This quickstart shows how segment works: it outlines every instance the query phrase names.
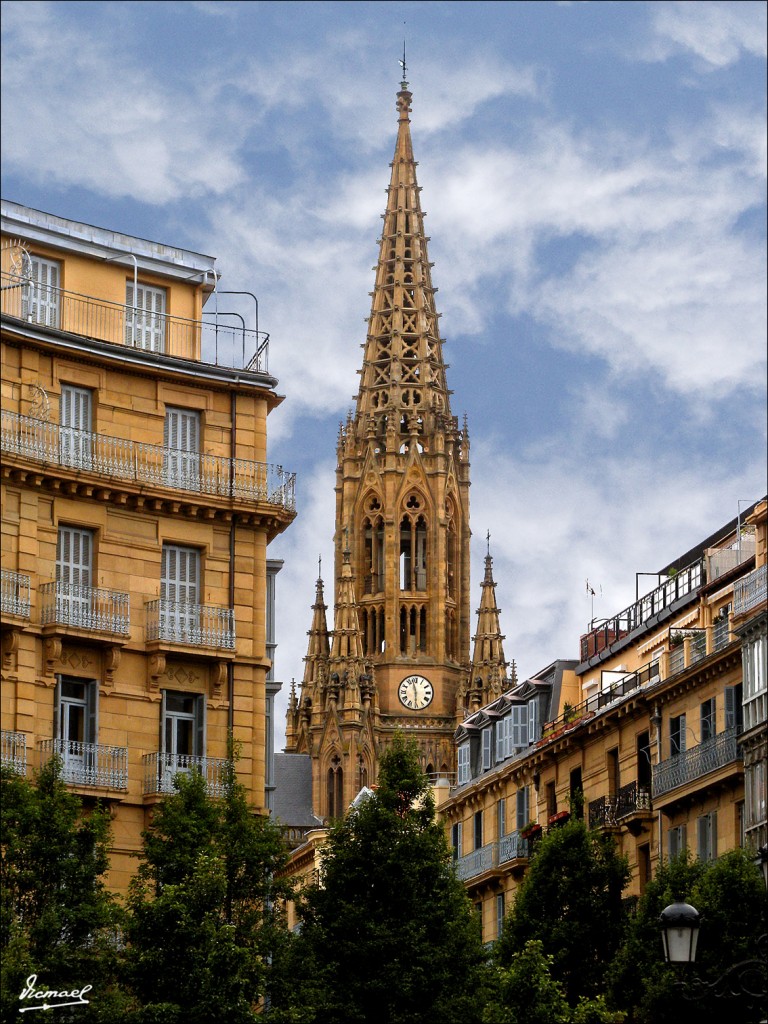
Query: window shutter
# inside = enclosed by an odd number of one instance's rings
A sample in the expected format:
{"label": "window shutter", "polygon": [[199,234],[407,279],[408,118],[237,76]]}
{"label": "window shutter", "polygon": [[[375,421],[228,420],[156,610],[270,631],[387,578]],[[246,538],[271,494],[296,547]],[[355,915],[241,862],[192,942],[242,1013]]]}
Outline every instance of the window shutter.
{"label": "window shutter", "polygon": [[205,724],[206,704],[204,696],[198,696],[195,701],[194,714],[195,712],[195,721],[194,725],[195,731],[194,750],[195,756],[204,757],[206,752],[205,743]]}
{"label": "window shutter", "polygon": [[99,692],[98,681],[95,680],[86,686],[87,704],[87,713],[86,734],[85,741],[94,744],[98,742],[98,714]]}
{"label": "window shutter", "polygon": [[538,738],[539,721],[538,708],[538,701],[534,699],[528,702],[528,737],[527,742],[530,744],[534,743]]}
{"label": "window shutter", "polygon": [[54,695],[54,723],[53,734],[55,738],[62,739],[61,693],[61,676],[57,674]]}
{"label": "window shutter", "polygon": [[167,719],[166,700],[166,691],[161,689],[161,705],[160,728],[160,750],[163,754],[171,748],[170,738],[168,735],[168,728],[171,722]]}
{"label": "window shutter", "polygon": [[58,291],[60,278],[58,263],[38,257],[31,256],[31,274],[29,283],[24,290],[26,294],[22,302],[22,315],[27,320],[50,327],[58,327],[59,297]]}
{"label": "window shutter", "polygon": [[697,819],[697,855],[699,860],[703,862],[709,860],[708,849],[708,816],[704,815]]}

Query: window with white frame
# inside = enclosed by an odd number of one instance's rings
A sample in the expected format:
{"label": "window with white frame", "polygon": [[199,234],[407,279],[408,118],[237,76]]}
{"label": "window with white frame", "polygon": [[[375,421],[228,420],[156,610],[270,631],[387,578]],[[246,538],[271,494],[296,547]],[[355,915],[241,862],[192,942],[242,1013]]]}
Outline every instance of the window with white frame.
{"label": "window with white frame", "polygon": [[57,682],[54,700],[56,751],[62,759],[63,778],[68,782],[87,784],[95,766],[95,757],[93,746],[97,742],[98,720],[98,681],[60,676]]}
{"label": "window with white frame", "polygon": [[511,733],[511,745],[513,749],[518,750],[527,747],[528,743],[528,717],[529,709],[527,704],[521,704],[517,705],[512,705],[510,713]]}
{"label": "window with white frame", "polygon": [[510,714],[506,714],[503,718],[499,719],[496,723],[496,762],[500,762],[511,756],[512,750],[512,719]]}
{"label": "window with white frame", "polygon": [[92,602],[92,590],[94,534],[91,530],[60,524],[57,537],[56,582],[56,621],[85,628],[89,627]]}
{"label": "window with white frame", "polygon": [[485,770],[491,767],[493,759],[493,725],[484,728],[481,733],[482,739],[482,768]]}
{"label": "window with white frame", "polygon": [[30,259],[31,274],[28,282],[24,287],[22,302],[22,318],[33,323],[55,328],[59,326],[61,266],[58,262],[32,255]]}
{"label": "window with white frame", "polygon": [[162,723],[162,770],[164,779],[163,792],[169,791],[173,776],[179,773],[188,771],[205,753],[205,695],[163,690],[161,711]]}
{"label": "window with white frame", "polygon": [[167,407],[164,424],[164,482],[170,486],[197,491],[200,486],[200,414],[195,411],[178,408]]}
{"label": "window with white frame", "polygon": [[700,861],[710,861],[716,859],[717,855],[717,813],[713,811],[697,818],[697,856]]}
{"label": "window with white frame", "polygon": [[199,625],[200,553],[197,549],[166,543],[162,550],[161,583],[161,625],[165,639],[181,642],[198,642]]}
{"label": "window with white frame", "polygon": [[745,818],[744,825],[746,833],[765,825],[768,815],[768,766],[762,757],[745,767]]}
{"label": "window with white frame", "polygon": [[62,464],[76,468],[89,469],[92,464],[92,392],[88,389],[62,383],[60,405],[60,457]]}
{"label": "window with white frame", "polygon": [[538,700],[534,698],[528,702],[528,743],[532,744],[539,739],[540,727],[539,705]]}
{"label": "window with white frame", "polygon": [[126,287],[125,343],[134,347],[155,352],[164,352],[166,339],[166,290],[139,283],[135,290],[133,282],[128,281]]}
{"label": "window with white frame", "polygon": [[765,721],[768,716],[768,673],[766,667],[768,656],[768,638],[764,632],[742,640],[742,649],[744,718],[744,729],[748,730]]}
{"label": "window with white frame", "polygon": [[457,781],[460,786],[470,781],[470,746],[469,742],[465,742],[459,745],[457,753]]}

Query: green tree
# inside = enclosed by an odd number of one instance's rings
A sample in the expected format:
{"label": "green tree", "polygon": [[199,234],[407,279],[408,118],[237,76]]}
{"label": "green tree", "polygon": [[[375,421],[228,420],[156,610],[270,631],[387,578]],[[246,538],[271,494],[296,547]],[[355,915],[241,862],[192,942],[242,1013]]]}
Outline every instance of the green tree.
{"label": "green tree", "polygon": [[[712,989],[697,991],[698,982],[709,986],[741,961],[760,957],[756,940],[768,930],[768,897],[761,874],[744,850],[732,850],[711,864],[692,859],[688,853],[660,865],[654,878],[647,886],[628,928],[625,940],[608,972],[608,988],[611,1002],[629,1011],[631,1020],[640,1024],[682,1024],[693,1020],[700,1024],[715,1024],[727,1018],[745,1024],[762,1018],[764,1008],[751,1006],[743,993],[733,997],[715,996]],[[663,908],[678,899],[692,903],[702,915],[696,966],[688,971],[678,971],[665,965],[659,926],[659,917]]]}
{"label": "green tree", "polygon": [[88,1008],[78,1008],[79,1020],[107,1020],[123,1003],[115,985],[118,954],[116,936],[120,916],[118,906],[104,884],[110,838],[110,812],[98,805],[87,813],[80,798],[69,792],[61,779],[61,760],[55,756],[38,772],[33,782],[3,769],[1,781],[0,933],[3,1019],[17,1019],[20,1004],[18,1000],[27,978],[35,973],[41,986],[64,991],[91,985],[93,994]]}
{"label": "green tree", "polygon": [[545,955],[551,958],[552,977],[562,984],[569,1004],[575,1007],[580,997],[596,997],[603,991],[606,964],[611,962],[622,939],[625,919],[622,897],[629,875],[627,860],[619,855],[610,836],[588,830],[581,820],[572,819],[563,826],[548,832],[537,844],[528,873],[519,889],[495,950],[495,960],[503,967],[509,966],[514,956],[522,951],[530,940],[540,940]]}
{"label": "green tree", "polygon": [[233,761],[221,800],[210,798],[200,773],[180,774],[175,779],[176,792],[160,803],[150,827],[144,832],[144,858],[129,893],[128,959],[130,983],[140,1007],[130,1019],[148,1024],[206,1024],[217,1019],[237,1024],[254,1020],[256,1006],[268,988],[270,956],[284,926],[278,909],[289,890],[274,877],[285,862],[286,852],[278,829],[270,820],[250,810],[243,785],[237,782]]}
{"label": "green tree", "polygon": [[480,1018],[480,991],[483,975],[483,956],[478,923],[461,883],[456,878],[443,828],[435,819],[434,804],[427,779],[419,765],[417,747],[397,734],[391,749],[382,757],[376,792],[331,829],[323,852],[321,881],[306,890],[301,905],[302,929],[282,955],[282,986],[273,991],[272,1020],[341,1024],[375,1021],[379,1024],[413,1024],[418,1021],[460,1022],[467,1024]]}

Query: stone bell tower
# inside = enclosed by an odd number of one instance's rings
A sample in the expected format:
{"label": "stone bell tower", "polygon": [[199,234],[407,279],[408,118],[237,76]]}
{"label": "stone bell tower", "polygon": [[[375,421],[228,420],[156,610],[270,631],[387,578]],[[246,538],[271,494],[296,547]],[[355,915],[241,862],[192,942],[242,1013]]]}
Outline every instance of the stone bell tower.
{"label": "stone bell tower", "polygon": [[429,260],[410,132],[411,94],[404,80],[397,95],[398,131],[381,239],[356,406],[340,429],[337,447],[334,605],[333,629],[327,631],[322,585],[319,579],[301,695],[292,697],[288,711],[287,750],[312,755],[314,810],[321,818],[342,814],[361,787],[375,783],[378,759],[398,729],[417,740],[427,772],[454,771],[452,735],[465,707],[469,658],[469,442],[467,428],[452,415]]}

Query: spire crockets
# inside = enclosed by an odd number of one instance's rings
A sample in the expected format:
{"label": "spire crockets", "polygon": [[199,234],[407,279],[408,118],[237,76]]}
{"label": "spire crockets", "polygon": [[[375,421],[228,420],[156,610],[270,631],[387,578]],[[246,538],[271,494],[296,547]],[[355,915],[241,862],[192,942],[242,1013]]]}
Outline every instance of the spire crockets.
{"label": "spire crockets", "polygon": [[326,675],[330,650],[330,645],[326,614],[327,608],[324,599],[323,579],[319,576],[316,582],[316,590],[315,601],[312,607],[313,614],[309,637],[302,688],[302,694],[308,695],[311,689],[323,683]]}
{"label": "spire crockets", "polygon": [[355,416],[358,438],[375,437],[384,442],[387,435],[421,433],[424,419],[430,413],[449,416],[449,397],[439,335],[429,261],[410,133],[411,94],[404,80],[397,95],[398,131],[380,246],[364,360]]}
{"label": "spire crockets", "polygon": [[507,663],[504,658],[503,643],[504,637],[500,631],[500,618],[495,593],[496,585],[493,578],[491,554],[489,550],[485,560],[485,567],[480,606],[478,610],[478,624],[477,633],[473,639],[474,645],[469,688],[472,701],[479,706],[489,702],[501,694],[507,685],[506,672]]}

